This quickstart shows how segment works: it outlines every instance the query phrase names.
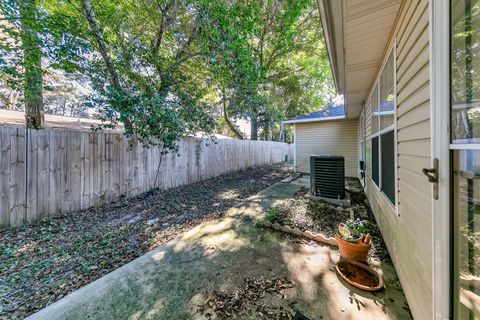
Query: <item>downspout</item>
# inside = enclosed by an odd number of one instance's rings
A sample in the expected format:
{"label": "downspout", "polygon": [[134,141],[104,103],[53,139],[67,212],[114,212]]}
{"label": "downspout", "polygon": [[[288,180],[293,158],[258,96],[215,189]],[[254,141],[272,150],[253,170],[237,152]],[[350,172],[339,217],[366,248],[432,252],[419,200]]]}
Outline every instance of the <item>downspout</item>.
{"label": "downspout", "polygon": [[296,139],[297,141],[296,134],[296,125],[294,122],[294,140],[293,145],[294,153],[293,151],[294,161],[294,172],[297,172],[297,156]]}

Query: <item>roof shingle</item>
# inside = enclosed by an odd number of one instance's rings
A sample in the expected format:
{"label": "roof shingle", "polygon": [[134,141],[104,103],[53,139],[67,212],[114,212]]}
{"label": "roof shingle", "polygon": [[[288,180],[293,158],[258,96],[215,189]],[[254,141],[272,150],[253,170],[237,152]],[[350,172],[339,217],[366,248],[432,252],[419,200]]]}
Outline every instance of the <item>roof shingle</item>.
{"label": "roof shingle", "polygon": [[310,113],[311,114],[302,115],[286,120],[286,122],[304,120],[312,120],[317,119],[321,120],[326,118],[337,117],[341,117],[346,115],[345,112],[344,105],[339,105],[331,107],[330,107],[326,109]]}

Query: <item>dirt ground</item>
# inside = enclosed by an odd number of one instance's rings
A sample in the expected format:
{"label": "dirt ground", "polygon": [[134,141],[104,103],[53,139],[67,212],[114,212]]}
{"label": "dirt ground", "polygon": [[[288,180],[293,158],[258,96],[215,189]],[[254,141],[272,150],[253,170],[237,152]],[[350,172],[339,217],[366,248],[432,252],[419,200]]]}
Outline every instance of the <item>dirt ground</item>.
{"label": "dirt ground", "polygon": [[[391,262],[390,257],[381,233],[375,220],[375,218],[363,191],[356,193],[355,197],[351,197],[352,201],[351,206],[344,207],[327,202],[315,197],[311,197],[307,194],[308,190],[304,189],[296,193],[292,198],[273,208],[267,215],[276,222],[293,228],[298,227],[302,232],[308,230],[315,233],[319,233],[327,237],[334,237],[339,224],[350,219],[353,213],[354,220],[359,220],[368,221],[369,233],[372,238],[372,248],[369,253],[369,258],[385,262]],[[361,186],[358,181],[355,186],[357,190],[362,190]]]}
{"label": "dirt ground", "polygon": [[348,285],[336,275],[334,267],[340,256],[336,248],[318,244],[294,242],[281,236],[279,232],[257,227],[255,223],[265,218],[268,211],[291,198],[302,187],[309,183],[302,179],[290,183],[278,183],[255,195],[228,210],[224,217],[203,223],[195,227],[156,249],[73,293],[37,313],[31,319],[39,320],[94,319],[246,319],[291,319],[293,314],[300,312],[311,320],[341,320],[360,319],[364,320],[411,319],[410,313],[397,276],[392,264],[380,262],[370,264],[385,279],[386,289],[376,293],[363,292]]}
{"label": "dirt ground", "polygon": [[225,175],[209,180],[162,192],[153,192],[131,199],[123,199],[117,203],[100,206],[83,211],[75,212],[43,222],[18,228],[0,231],[0,319],[20,319],[58,300],[75,290],[107,274],[203,222],[222,217],[228,209],[269,186],[288,176],[291,172],[289,168],[278,166],[260,167]]}

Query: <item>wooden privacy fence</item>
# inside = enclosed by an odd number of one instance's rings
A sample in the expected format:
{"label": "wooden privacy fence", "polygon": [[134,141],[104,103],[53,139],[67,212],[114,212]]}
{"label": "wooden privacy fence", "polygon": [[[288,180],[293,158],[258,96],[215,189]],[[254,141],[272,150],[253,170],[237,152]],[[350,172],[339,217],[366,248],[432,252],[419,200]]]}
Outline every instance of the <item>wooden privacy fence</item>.
{"label": "wooden privacy fence", "polygon": [[39,131],[13,127],[0,127],[0,226],[15,226],[56,215],[93,206],[103,201],[109,201],[123,195],[131,197],[155,188],[167,189],[207,179],[229,172],[243,169],[253,166],[283,162],[286,156],[293,160],[293,146],[284,143],[260,141],[218,140],[214,143],[210,140],[188,138],[180,140],[178,156],[172,153],[163,156],[159,168],[160,151],[157,147],[145,148],[139,143],[130,144],[122,133],[86,132],[47,129]]}

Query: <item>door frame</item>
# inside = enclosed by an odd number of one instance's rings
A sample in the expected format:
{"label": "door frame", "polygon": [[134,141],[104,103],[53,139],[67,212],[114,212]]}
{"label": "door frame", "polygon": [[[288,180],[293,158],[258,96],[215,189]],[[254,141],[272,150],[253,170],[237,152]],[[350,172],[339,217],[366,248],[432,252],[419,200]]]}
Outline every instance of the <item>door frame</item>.
{"label": "door frame", "polygon": [[452,315],[451,301],[452,297],[451,222],[451,176],[450,153],[450,19],[450,1],[442,1],[430,0],[429,8],[430,22],[430,105],[431,137],[431,163],[435,159],[439,159],[438,174],[438,190],[439,196],[437,200],[433,199],[433,184],[432,187],[432,247],[433,268],[432,277],[433,319],[450,319]]}

